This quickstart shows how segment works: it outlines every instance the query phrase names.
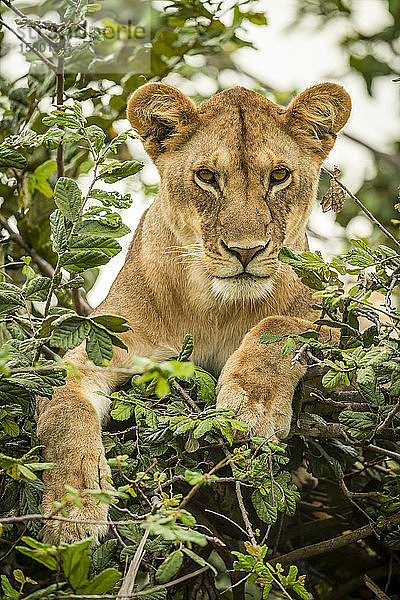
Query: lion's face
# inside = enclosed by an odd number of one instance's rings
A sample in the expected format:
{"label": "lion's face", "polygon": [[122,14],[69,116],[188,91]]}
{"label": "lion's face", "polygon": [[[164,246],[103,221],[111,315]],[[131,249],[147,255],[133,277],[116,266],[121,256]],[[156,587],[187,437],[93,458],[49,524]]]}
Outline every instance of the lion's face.
{"label": "lion's face", "polygon": [[321,162],[333,145],[336,132],[346,123],[350,110],[350,99],[343,89],[333,84],[322,84],[304,92],[294,100],[286,111],[259,95],[243,88],[235,88],[222,92],[204,103],[197,109],[191,101],[177,90],[163,84],[149,84],[135,93],[128,106],[128,115],[133,125],[144,138],[146,148],[160,170],[162,204],[167,220],[179,242],[178,247],[166,249],[171,255],[208,279],[213,293],[224,300],[263,299],[272,292],[280,267],[277,255],[284,245],[303,248],[305,243],[304,229],[316,194]]}

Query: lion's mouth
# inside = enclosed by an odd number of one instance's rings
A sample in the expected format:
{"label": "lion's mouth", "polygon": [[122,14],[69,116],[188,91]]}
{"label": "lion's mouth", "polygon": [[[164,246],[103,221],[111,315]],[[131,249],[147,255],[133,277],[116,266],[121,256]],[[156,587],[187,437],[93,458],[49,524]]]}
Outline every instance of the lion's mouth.
{"label": "lion's mouth", "polygon": [[262,276],[244,272],[238,274],[226,276],[218,276],[214,275],[213,277],[216,279],[223,280],[249,280],[249,281],[253,280],[268,279],[269,275]]}

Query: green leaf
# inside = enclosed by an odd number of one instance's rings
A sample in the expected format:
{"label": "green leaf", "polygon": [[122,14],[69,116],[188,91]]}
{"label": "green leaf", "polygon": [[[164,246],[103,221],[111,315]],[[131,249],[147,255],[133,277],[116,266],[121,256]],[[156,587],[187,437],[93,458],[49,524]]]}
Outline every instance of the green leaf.
{"label": "green leaf", "polygon": [[11,417],[7,416],[3,418],[2,418],[0,422],[4,430],[9,436],[14,437],[18,437],[20,433],[20,429],[17,423]]}
{"label": "green leaf", "polygon": [[203,475],[202,473],[186,469],[184,475],[185,479],[187,480],[189,484],[193,486],[196,485],[201,484],[204,482]]}
{"label": "green leaf", "polygon": [[0,314],[11,314],[15,312],[19,307],[23,306],[23,301],[20,288],[12,284],[2,282],[0,285]]}
{"label": "green leaf", "polygon": [[78,219],[82,205],[82,198],[80,189],[75,181],[66,177],[60,177],[57,182],[54,191],[54,199],[57,207],[67,219],[73,222]]}
{"label": "green leaf", "polygon": [[340,383],[342,379],[342,374],[340,371],[336,371],[332,369],[331,369],[323,376],[322,381],[323,386],[327,388],[334,388]]}
{"label": "green leaf", "polygon": [[309,595],[307,591],[304,587],[303,585],[297,583],[293,585],[293,591],[299,595],[302,600],[309,600]]}
{"label": "green leaf", "polygon": [[23,290],[23,294],[26,299],[32,301],[46,301],[50,289],[51,283],[51,279],[47,277],[37,277],[39,278],[32,279]]}
{"label": "green leaf", "polygon": [[104,365],[104,361],[110,361],[113,355],[113,351],[112,342],[109,335],[106,330],[101,327],[91,324],[90,330],[86,342],[86,351],[90,360],[94,362],[95,365],[100,366]]}
{"label": "green leaf", "polygon": [[83,235],[81,236],[75,236],[71,239],[69,252],[65,253],[62,258],[62,266],[67,270],[73,273],[78,273],[89,268],[105,264],[114,256],[120,252],[121,246],[114,239],[97,236]]}
{"label": "green leaf", "polygon": [[27,164],[27,160],[23,155],[18,152],[14,150],[4,146],[0,146],[0,168],[9,168],[7,167],[24,168]]}
{"label": "green leaf", "polygon": [[123,196],[119,193],[114,191],[112,192],[108,192],[104,190],[97,189],[93,189],[90,194],[91,197],[96,199],[100,201],[105,207],[113,206],[120,209],[126,209],[130,207],[132,203],[132,198],[130,194],[127,194]]}
{"label": "green leaf", "polygon": [[377,414],[369,412],[342,411],[339,416],[339,422],[340,422],[349,427],[352,436],[356,439],[364,439],[373,434],[377,421]]}
{"label": "green leaf", "polygon": [[296,348],[296,342],[293,338],[289,337],[288,337],[285,342],[282,349],[282,356],[284,357],[293,353]]}
{"label": "green leaf", "polygon": [[90,544],[93,542],[92,537],[72,544],[68,544],[60,550],[61,563],[65,576],[75,593],[79,594],[84,590],[88,581],[88,577],[90,566]]}
{"label": "green leaf", "polygon": [[43,544],[31,537],[23,536],[20,540],[30,547],[22,546],[16,546],[16,549],[23,554],[42,564],[51,570],[56,571],[58,567],[57,562],[57,548],[51,545]]}
{"label": "green leaf", "polygon": [[1,575],[0,580],[2,589],[5,595],[6,596],[12,598],[18,598],[19,596],[19,592],[13,588],[8,579],[6,575]]}
{"label": "green leaf", "polygon": [[187,361],[190,357],[193,351],[194,344],[193,340],[193,336],[190,334],[186,334],[184,337],[181,349],[177,359],[179,361]]}
{"label": "green leaf", "polygon": [[67,248],[68,244],[67,239],[67,229],[64,216],[60,210],[56,209],[50,216],[49,218],[51,234],[52,234],[52,248],[55,253],[59,253],[64,252]]}
{"label": "green leaf", "polygon": [[196,440],[200,438],[213,428],[213,422],[211,418],[210,419],[206,419],[200,422],[193,432],[193,436]]}
{"label": "green leaf", "polygon": [[97,575],[87,584],[83,588],[81,587],[79,591],[80,594],[87,594],[94,595],[106,593],[110,591],[113,587],[121,578],[121,573],[117,570],[113,568],[108,568],[103,571]]}
{"label": "green leaf", "polygon": [[196,366],[194,370],[194,379],[196,386],[199,399],[207,403],[207,404],[213,402],[215,398],[216,379],[209,373],[200,367]]}
{"label": "green leaf", "polygon": [[82,317],[76,316],[65,316],[53,323],[54,329],[51,338],[51,345],[60,348],[67,349],[71,349],[76,347],[86,339],[91,328],[89,321]]}
{"label": "green leaf", "polygon": [[122,333],[127,331],[131,329],[126,318],[118,316],[112,315],[99,315],[90,318],[90,320],[95,322],[102,326],[108,330],[117,333]]}
{"label": "green leaf", "polygon": [[277,506],[273,506],[272,504],[259,490],[255,490],[251,496],[252,502],[257,514],[261,521],[268,524],[272,524],[276,522],[277,518]]}
{"label": "green leaf", "polygon": [[169,555],[160,566],[157,570],[156,575],[156,580],[160,583],[165,583],[171,580],[176,574],[179,570],[182,564],[183,560],[183,554],[181,550],[176,550]]}
{"label": "green leaf", "polygon": [[126,404],[122,402],[116,401],[115,406],[111,411],[111,415],[114,420],[122,421],[130,419],[132,412],[132,406],[128,404]]}
{"label": "green leaf", "polygon": [[121,163],[112,163],[111,165],[107,165],[101,172],[101,176],[106,183],[114,183],[122,179],[135,174],[143,168],[144,164],[137,161],[125,161]]}
{"label": "green leaf", "polygon": [[263,334],[262,336],[261,334],[259,341],[264,344],[269,344],[279,342],[283,340],[285,336],[281,336],[270,334]]}
{"label": "green leaf", "polygon": [[106,139],[106,135],[102,129],[96,125],[91,125],[86,128],[86,131],[90,138],[92,138],[92,143],[96,151],[99,152],[102,148]]}
{"label": "green leaf", "polygon": [[193,560],[193,561],[202,566],[208,566],[214,574],[216,577],[218,573],[218,572],[215,567],[208,562],[202,557],[198,555],[188,548],[184,547],[183,546],[182,550],[185,554]]}
{"label": "green leaf", "polygon": [[132,231],[126,225],[122,224],[117,227],[113,227],[100,222],[96,220],[87,219],[77,224],[74,231],[76,234],[83,235],[103,236],[107,237],[116,238],[122,237],[130,233]]}
{"label": "green leaf", "polygon": [[60,589],[66,585],[66,582],[58,582],[50,585],[44,588],[39,589],[26,596],[24,596],[24,600],[38,600],[41,598],[48,598]]}
{"label": "green leaf", "polygon": [[116,550],[118,546],[118,539],[109,539],[103,543],[93,551],[92,558],[92,562],[94,567],[97,571],[101,571],[108,566],[113,559]]}

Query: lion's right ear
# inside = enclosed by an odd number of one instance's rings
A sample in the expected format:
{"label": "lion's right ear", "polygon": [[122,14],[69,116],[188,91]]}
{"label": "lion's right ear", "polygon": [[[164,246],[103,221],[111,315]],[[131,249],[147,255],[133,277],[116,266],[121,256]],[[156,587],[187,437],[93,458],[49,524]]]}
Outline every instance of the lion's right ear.
{"label": "lion's right ear", "polygon": [[127,108],[127,116],[132,126],[139,134],[143,138],[145,149],[154,161],[160,154],[176,146],[197,121],[197,110],[195,104],[184,94],[172,86],[162,83],[149,83],[136,90],[129,100]]}

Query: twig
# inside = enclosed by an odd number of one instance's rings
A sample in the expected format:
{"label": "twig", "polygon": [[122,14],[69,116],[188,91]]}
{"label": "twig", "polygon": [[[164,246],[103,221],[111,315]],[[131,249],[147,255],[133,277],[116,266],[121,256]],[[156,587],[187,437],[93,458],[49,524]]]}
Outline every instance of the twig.
{"label": "twig", "polygon": [[53,72],[57,73],[57,66],[50,61],[21,36],[9,25],[4,21],[0,18],[0,24],[5,27],[9,30],[27,47],[35,54],[37,55],[40,60],[50,68]]}
{"label": "twig", "polygon": [[188,403],[193,409],[193,410],[198,413],[202,411],[201,410],[190,396],[179,383],[174,380],[173,384],[174,386],[180,394]]}
{"label": "twig", "polygon": [[[57,47],[57,43],[50,39],[46,34],[42,32],[40,26],[39,26],[32,22],[30,22],[29,27],[36,31],[41,38],[50,46],[54,49],[58,48]],[[26,18],[26,15],[17,9],[12,3],[7,0],[2,0],[5,5],[17,15],[22,18]]]}
{"label": "twig", "polygon": [[400,166],[400,161],[398,157],[387,153],[382,152],[376,149],[364,141],[346,132],[341,135],[346,138],[362,146],[367,149],[374,154],[375,158],[379,159],[384,160],[390,164],[398,169]]}
{"label": "twig", "polygon": [[[370,523],[353,531],[353,532],[341,535],[337,537],[326,540],[300,548],[294,550],[269,561],[272,564],[280,563],[284,565],[289,564],[301,560],[306,560],[315,556],[336,550],[349,544],[354,543],[371,535],[374,533],[374,524]],[[392,524],[400,524],[400,513],[388,519],[388,522]]]}
{"label": "twig", "polygon": [[366,492],[353,492],[348,489],[343,479],[341,479],[340,484],[341,484],[341,488],[345,496],[349,498],[362,498],[377,497],[381,496],[381,493],[376,491]]}
{"label": "twig", "polygon": [[236,481],[235,485],[235,489],[238,502],[239,506],[248,536],[252,544],[255,546],[257,545],[257,541],[250,521],[248,515],[247,511],[244,504],[243,498],[239,481]]}
{"label": "twig", "polygon": [[400,410],[400,399],[390,412],[385,419],[376,429],[376,434],[379,434],[390,425],[392,421],[395,416]]}
{"label": "twig", "polygon": [[[6,230],[9,235],[9,239],[17,244],[31,257],[33,261],[39,268],[43,274],[51,278],[53,277],[55,271],[51,264],[42,258],[33,248],[28,245],[21,235],[14,231],[7,221],[7,219],[0,215],[0,226]],[[79,295],[83,313],[88,315],[92,310],[92,308],[82,294]]]}
{"label": "twig", "polygon": [[139,568],[142,559],[144,554],[144,547],[150,532],[148,528],[144,533],[139,545],[131,562],[128,570],[123,580],[119,591],[117,596],[117,600],[121,600],[124,598],[128,598],[131,596],[135,583],[136,578]]}
{"label": "twig", "polygon": [[368,444],[367,449],[370,449],[381,454],[385,455],[398,461],[400,461],[400,453],[394,452],[377,446],[372,444]]}
{"label": "twig", "polygon": [[46,261],[32,248],[27,244],[20,234],[16,233],[9,224],[6,218],[0,215],[0,223],[1,227],[5,229],[9,234],[9,239],[17,243],[32,259],[39,267],[44,274],[50,277],[52,277],[54,273],[54,269],[51,264]]}
{"label": "twig", "polygon": [[382,225],[364,205],[342,182],[338,180],[337,176],[333,175],[329,170],[322,166],[321,171],[326,174],[338,184],[352,199],[361,209],[374,224],[394,243],[400,251],[400,242]]}
{"label": "twig", "polygon": [[[125,599],[132,599],[145,596],[172,587],[197,576],[211,568],[207,565],[193,572],[167,583],[133,593],[128,596],[123,597]],[[82,595],[76,594],[67,594],[63,595],[53,595],[49,597],[40,598],[43,600],[66,600],[70,599],[75,600],[84,600],[88,599],[93,600],[103,600],[101,599],[112,600],[122,600],[122,597],[110,594],[86,594]]]}
{"label": "twig", "polygon": [[213,514],[217,516],[226,520],[231,523],[246,535],[247,535],[247,532],[237,523],[225,515],[212,510],[206,508],[205,511]]}
{"label": "twig", "polygon": [[115,525],[126,525],[134,523],[138,524],[145,522],[142,520],[132,520],[134,519],[116,521],[88,519],[73,519],[54,514],[50,515],[43,515],[38,513],[6,517],[0,517],[0,524],[16,523],[28,521],[59,521],[73,523],[98,524],[108,524],[112,523]]}
{"label": "twig", "polygon": [[187,495],[183,499],[179,505],[178,510],[184,507],[193,496],[200,488],[203,484],[207,482],[207,477],[213,474],[220,469],[225,465],[230,456],[224,458],[211,469],[208,473],[204,475],[204,481],[193,486]]}
{"label": "twig", "polygon": [[370,589],[379,600],[391,600],[384,591],[380,589],[377,585],[369,576],[365,574],[363,577],[363,580],[367,588]]}

